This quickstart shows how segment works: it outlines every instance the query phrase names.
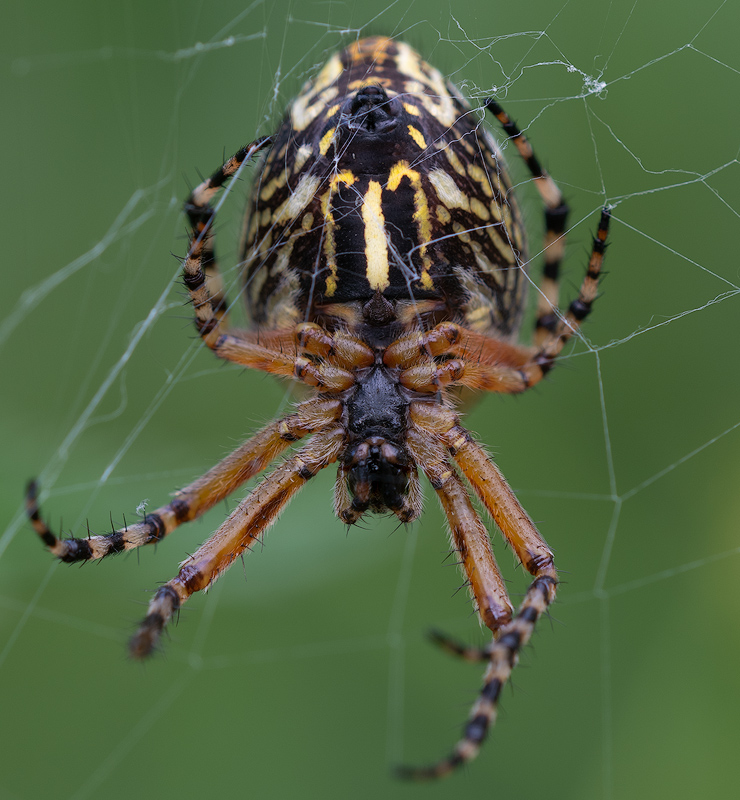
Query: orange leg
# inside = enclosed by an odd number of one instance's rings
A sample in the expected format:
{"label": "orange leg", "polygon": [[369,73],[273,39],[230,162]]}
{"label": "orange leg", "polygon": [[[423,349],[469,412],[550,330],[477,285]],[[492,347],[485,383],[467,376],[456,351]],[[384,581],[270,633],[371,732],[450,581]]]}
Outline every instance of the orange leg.
{"label": "orange leg", "polygon": [[246,497],[218,529],[196,552],[183,562],[177,577],[161,586],[149,604],[147,614],[130,644],[130,653],[137,658],[144,658],[152,653],[166,624],[192,594],[207,588],[228,568],[235,559],[253,546],[273,523],[287,503],[307,481],[329,464],[335,461],[344,445],[345,433],[343,428],[335,426],[314,435],[313,439],[294,456],[281,464]]}
{"label": "orange leg", "polygon": [[418,401],[410,405],[411,431],[418,430],[418,441],[425,443],[426,451],[420,450],[416,457],[424,469],[424,458],[434,446],[428,442],[435,441],[449,450],[524,565],[535,578],[514,618],[493,629],[495,641],[485,649],[465,648],[442,634],[435,634],[434,639],[446,649],[469,660],[486,659],[488,663],[481,692],[470,713],[461,738],[449,756],[433,765],[423,768],[402,768],[401,777],[420,780],[442,777],[475,757],[496,718],[501,691],[517,662],[521,650],[530,639],[536,623],[556,596],[557,577],[551,552],[497,469],[465,430],[458,425],[457,415],[437,404]]}
{"label": "orange leg", "polygon": [[494,633],[511,619],[512,608],[504,583],[493,554],[488,532],[473,507],[464,486],[447,459],[445,450],[436,438],[417,428],[411,427],[407,434],[407,444],[417,464],[430,481],[439,498],[450,525],[451,536],[456,550],[460,553],[463,569],[469,581],[477,612],[482,622]]}
{"label": "orange leg", "polygon": [[[384,364],[402,370],[399,380],[405,387],[416,391],[432,393],[454,385],[480,390],[507,393],[519,393],[535,385],[550,371],[563,348],[590,312],[597,294],[610,220],[609,210],[603,209],[588,267],[577,298],[570,305],[566,315],[557,317],[556,323],[539,325],[538,348],[532,348],[506,343],[448,322],[442,323],[429,331],[409,334],[401,337],[387,348],[384,354]],[[433,359],[439,356],[454,357],[440,364]]]}
{"label": "orange leg", "polygon": [[[502,474],[480,446],[473,439],[469,432],[459,425],[459,418],[455,413],[436,404],[420,402],[413,402],[410,407],[410,418],[413,423],[429,433],[436,434],[449,449],[459,466],[499,528],[516,553],[518,559],[532,575],[539,576],[548,565],[552,565],[553,555],[546,543],[508,485]],[[556,578],[554,570],[549,574]]]}
{"label": "orange leg", "polygon": [[59,539],[49,528],[41,517],[36,499],[36,483],[29,484],[27,496],[27,509],[34,529],[52,554],[67,563],[97,559],[159,541],[185,522],[195,519],[228,496],[247,480],[260,472],[293,442],[332,424],[343,413],[340,401],[312,399],[300,404],[295,413],[269,424],[201,477],[176,493],[171,502],[146,515],[142,521],[105,535],[76,539]]}

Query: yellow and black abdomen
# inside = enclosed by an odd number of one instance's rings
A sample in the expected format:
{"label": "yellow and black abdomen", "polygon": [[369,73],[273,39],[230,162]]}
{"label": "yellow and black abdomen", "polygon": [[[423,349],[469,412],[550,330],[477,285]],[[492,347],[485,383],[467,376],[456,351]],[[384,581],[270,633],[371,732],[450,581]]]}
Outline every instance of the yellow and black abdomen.
{"label": "yellow and black abdomen", "polygon": [[434,319],[458,320],[471,329],[508,338],[517,332],[524,300],[526,247],[520,215],[510,196],[510,182],[496,144],[461,95],[407,45],[380,37],[362,41],[331,57],[315,80],[306,85],[288,111],[252,191],[243,249],[247,303],[254,322],[280,328],[333,315],[343,305],[348,319],[351,305],[365,303],[379,292],[391,303],[434,310]]}

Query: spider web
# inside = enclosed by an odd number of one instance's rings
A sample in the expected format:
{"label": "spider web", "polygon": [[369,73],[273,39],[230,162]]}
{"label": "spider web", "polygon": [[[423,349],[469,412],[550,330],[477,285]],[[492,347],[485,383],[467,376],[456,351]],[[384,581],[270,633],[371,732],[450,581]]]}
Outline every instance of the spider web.
{"label": "spider web", "polygon": [[[422,636],[431,624],[476,643],[484,639],[449,560],[443,520],[427,487],[425,516],[407,531],[379,518],[346,533],[330,511],[331,474],[323,474],[287,510],[260,550],[185,607],[163,655],[142,667],[125,659],[124,646],[153,590],[226,516],[223,506],[153,547],[74,572],[44,559],[19,503],[26,479],[39,475],[46,517],[65,532],[102,531],[158,504],[292,401],[284,387],[269,377],[216,364],[195,338],[175,259],[186,247],[180,204],[190,185],[246,141],[273,129],[289,99],[332,51],[363,35],[383,33],[407,40],[477,103],[494,92],[528,135],[574,209],[562,295],[568,300],[578,288],[602,203],[615,205],[604,291],[583,333],[546,384],[518,398],[487,396],[466,419],[486,444],[553,548],[564,580],[551,622],[542,621],[506,695],[499,721],[478,761],[453,781],[423,788],[429,796],[485,791],[516,798],[537,790],[562,798],[730,796],[736,745],[737,571],[739,560],[737,321],[740,277],[733,244],[738,232],[737,48],[738,9],[729,4],[616,1],[601,9],[583,1],[457,7],[448,3],[185,2],[152,10],[126,0],[111,7],[43,3],[19,8],[5,32],[6,307],[2,321],[3,532],[0,536],[0,659],[5,767],[0,778],[0,798],[113,798],[165,793],[184,782],[191,791],[287,798],[315,791],[325,797],[406,797],[410,789],[388,778],[396,762],[425,763],[448,753],[479,685],[480,669],[435,653]],[[249,169],[224,197],[216,240],[227,281],[236,282],[236,247]],[[528,220],[532,255],[540,251],[541,206],[524,169],[506,149]],[[515,601],[528,584],[494,535],[496,549]]]}

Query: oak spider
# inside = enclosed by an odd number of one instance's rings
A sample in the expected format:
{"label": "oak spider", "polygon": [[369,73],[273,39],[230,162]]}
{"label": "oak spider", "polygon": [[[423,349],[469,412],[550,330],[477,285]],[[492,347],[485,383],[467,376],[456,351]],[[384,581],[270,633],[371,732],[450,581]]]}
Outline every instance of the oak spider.
{"label": "oak spider", "polygon": [[[440,777],[475,757],[496,714],[500,693],[541,615],[554,600],[558,581],[551,552],[491,459],[461,424],[451,389],[520,393],[541,381],[589,312],[596,296],[610,216],[604,209],[581,290],[564,315],[557,311],[558,279],[568,209],[558,188],[536,158],[526,138],[494,100],[485,102],[528,166],[545,206],[545,260],[533,346],[516,345],[525,296],[526,241],[500,150],[457,90],[406,45],[380,37],[362,40],[335,55],[294,100],[277,134],[248,144],[192,192],[184,207],[193,230],[182,270],[201,339],[219,358],[303,383],[314,390],[292,413],[271,423],[142,521],[104,536],[60,540],[40,517],[34,484],[28,488],[28,512],[37,533],[54,556],[65,562],[86,561],[160,541],[183,523],[201,515],[263,470],[292,444],[310,435],[310,441],[280,463],[237,507],[211,537],[182,563],[178,576],[159,587],[130,646],[135,658],[151,655],[167,623],[189,597],[212,583],[236,558],[254,545],[301,486],[331,463],[339,462],[334,494],[334,511],[347,525],[357,522],[366,511],[391,511],[404,523],[418,518],[422,504],[418,469],[427,477],[443,506],[480,621],[492,631],[493,643],[477,652],[437,634],[439,644],[463,657],[487,661],[484,684],[453,754],[429,767],[404,769],[402,775],[415,778]],[[267,154],[255,184],[242,247],[246,300],[256,328],[246,332],[230,328],[214,250],[212,198],[229,178],[260,151]],[[494,558],[488,533],[472,503],[459,469],[534,580],[515,614]]]}

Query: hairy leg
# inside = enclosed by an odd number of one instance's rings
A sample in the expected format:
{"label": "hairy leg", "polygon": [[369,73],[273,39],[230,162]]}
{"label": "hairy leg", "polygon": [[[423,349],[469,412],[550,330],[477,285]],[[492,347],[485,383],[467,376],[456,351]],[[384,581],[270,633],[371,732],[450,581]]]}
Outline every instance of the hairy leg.
{"label": "hairy leg", "polygon": [[146,515],[143,520],[108,534],[79,538],[59,539],[41,517],[36,497],[36,484],[32,481],[27,490],[27,512],[35,530],[50,552],[62,561],[70,563],[97,559],[160,541],[183,523],[197,518],[229,495],[249,479],[260,472],[293,442],[330,425],[341,415],[342,407],[340,401],[312,399],[299,404],[295,413],[275,421],[253,436],[232,453],[195,481],[177,492],[171,502]]}
{"label": "hairy leg", "polygon": [[149,604],[147,614],[130,644],[130,653],[136,658],[144,658],[152,653],[167,623],[193,593],[204,590],[240,556],[254,545],[274,522],[287,503],[309,479],[337,458],[344,444],[345,432],[342,427],[335,426],[319,433],[294,456],[281,464],[260,483],[239,505],[211,537],[183,562],[177,577],[162,585]]}

